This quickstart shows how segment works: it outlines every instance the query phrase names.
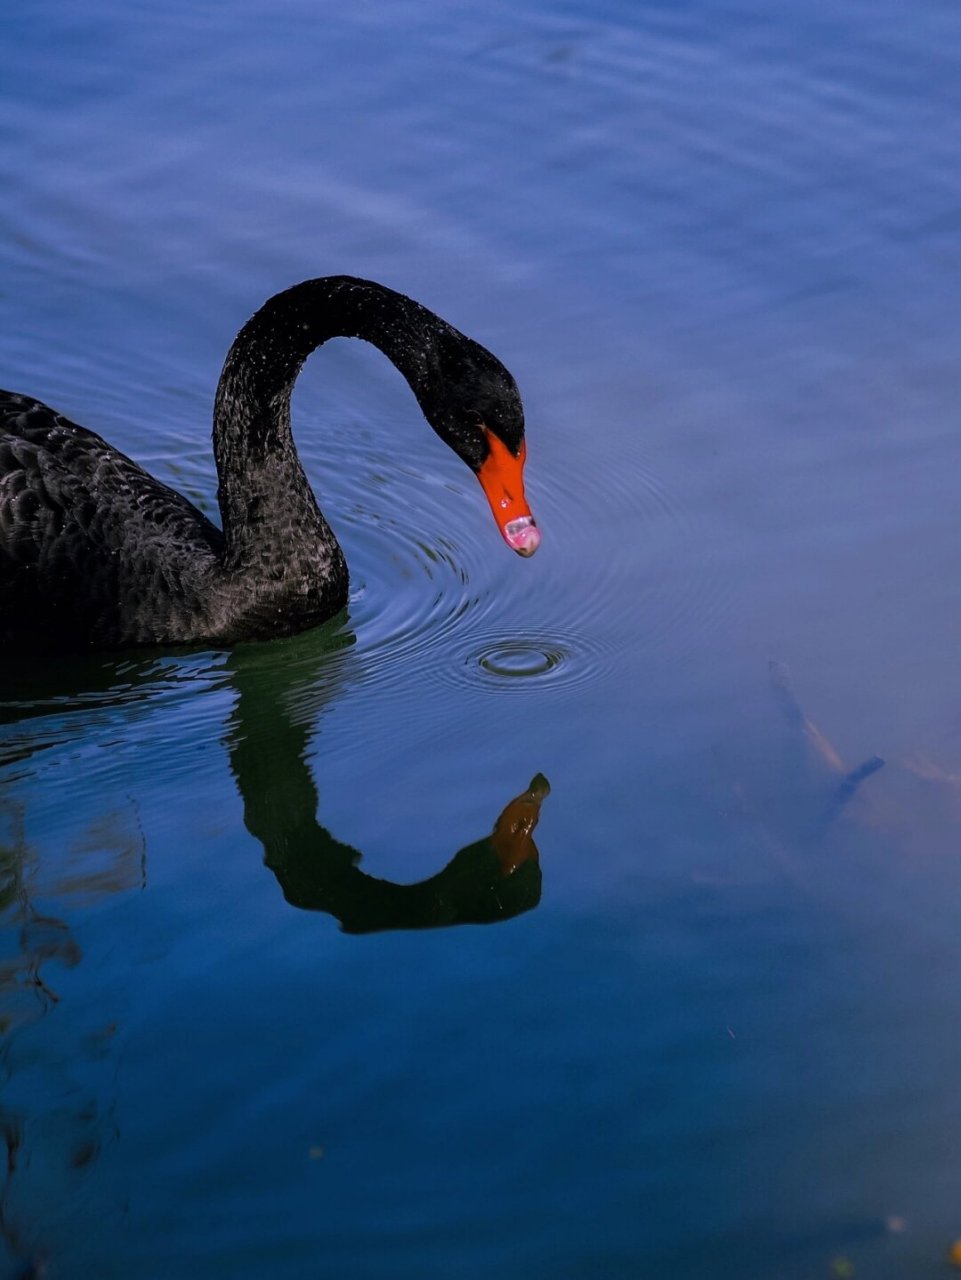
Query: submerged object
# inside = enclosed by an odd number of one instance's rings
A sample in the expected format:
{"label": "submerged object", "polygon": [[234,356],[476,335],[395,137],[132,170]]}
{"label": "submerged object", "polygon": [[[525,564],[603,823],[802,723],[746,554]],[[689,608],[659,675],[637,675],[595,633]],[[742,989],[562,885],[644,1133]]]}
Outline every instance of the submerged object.
{"label": "submerged object", "polygon": [[288,635],[314,627],[334,616],[348,601],[348,571],[341,547],[318,505],[294,446],[290,416],[290,392],[304,362],[315,349],[334,336],[363,338],[379,348],[407,379],[431,428],[476,473],[505,542],[523,557],[533,555],[541,540],[524,494],[525,439],[522,403],[513,377],[493,355],[417,302],[374,282],[343,276],[308,280],[274,296],[243,327],[228,353],[214,401],[213,440],[222,528],[218,528],[182,495],[160,482],[98,436],[30,397],[0,391],[0,643],[66,648],[209,642],[223,644]]}

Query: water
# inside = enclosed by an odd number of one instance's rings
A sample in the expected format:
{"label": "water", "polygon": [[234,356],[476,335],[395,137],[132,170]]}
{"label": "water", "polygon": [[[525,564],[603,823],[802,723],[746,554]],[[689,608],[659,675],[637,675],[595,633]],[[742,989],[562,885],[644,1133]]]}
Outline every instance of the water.
{"label": "water", "polygon": [[[0,1199],[1,1275],[165,1277],[710,1277],[937,1276],[961,1224],[958,1202],[961,744],[956,668],[961,601],[958,573],[961,15],[951,3],[740,4],[551,0],[481,6],[360,0],[349,9],[292,0],[153,6],[40,1],[7,18],[0,132],[0,383],[52,402],[215,511],[208,414],[222,357],[239,325],[272,292],[306,276],[349,271],[409,292],[498,353],[519,379],[528,412],[528,493],[545,541],[530,563],[502,547],[473,479],[421,423],[405,385],[373,349],[334,343],[306,367],[294,404],[298,446],[353,568],[349,616],[312,635],[236,651],[113,655],[6,666],[0,698],[0,1118],[8,1156]],[[488,838],[500,813],[541,772],[550,782],[532,850]]]}

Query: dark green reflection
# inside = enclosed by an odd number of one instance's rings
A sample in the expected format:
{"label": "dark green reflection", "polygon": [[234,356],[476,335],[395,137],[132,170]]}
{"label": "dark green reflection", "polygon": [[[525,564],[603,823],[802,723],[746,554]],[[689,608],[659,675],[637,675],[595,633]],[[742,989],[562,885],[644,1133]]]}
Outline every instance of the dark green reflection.
{"label": "dark green reflection", "polygon": [[[334,916],[349,934],[392,929],[413,929],[504,920],[534,908],[541,898],[541,871],[532,833],[538,821],[540,806],[551,788],[540,774],[500,812],[491,833],[459,850],[437,875],[413,884],[401,884],[370,876],[359,870],[360,851],[337,840],[317,820],[318,794],[307,763],[308,726],[314,720],[297,701],[301,694],[323,699],[326,693],[317,683],[317,666],[308,672],[294,660],[292,642],[235,651],[230,660],[231,681],[239,695],[225,737],[231,765],[243,801],[245,827],[264,847],[265,863],[273,871],[288,902],[302,909],[324,911]],[[335,682],[338,662],[323,665]]]}

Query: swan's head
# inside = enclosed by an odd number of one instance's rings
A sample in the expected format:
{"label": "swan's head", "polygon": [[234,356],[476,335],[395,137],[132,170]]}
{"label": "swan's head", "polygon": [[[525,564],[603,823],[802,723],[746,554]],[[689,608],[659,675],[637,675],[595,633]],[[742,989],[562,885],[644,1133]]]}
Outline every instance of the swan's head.
{"label": "swan's head", "polygon": [[523,474],[526,457],[523,408],[516,382],[504,366],[483,347],[451,329],[449,340],[441,344],[430,393],[421,400],[429,424],[477,476],[503,538],[513,550],[525,557],[533,555],[542,540],[525,497]]}

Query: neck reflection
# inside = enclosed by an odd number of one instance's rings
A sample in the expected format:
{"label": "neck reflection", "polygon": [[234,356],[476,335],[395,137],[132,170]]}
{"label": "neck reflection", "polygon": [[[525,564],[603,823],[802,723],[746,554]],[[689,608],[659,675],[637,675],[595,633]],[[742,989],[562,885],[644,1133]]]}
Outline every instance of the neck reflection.
{"label": "neck reflection", "polygon": [[239,696],[225,736],[231,767],[243,802],[245,826],[264,848],[264,861],[276,877],[286,900],[297,908],[326,912],[336,918],[345,932],[356,934],[395,929],[420,929],[463,924],[491,923],[512,918],[537,906],[542,891],[539,855],[533,837],[541,806],[551,787],[540,773],[501,810],[490,833],[458,850],[437,874],[411,885],[380,879],[360,870],[361,851],[340,841],[317,821],[318,793],[307,763],[308,728],[290,709],[290,694],[295,683],[275,660],[269,667],[246,654],[234,653],[231,680]]}

